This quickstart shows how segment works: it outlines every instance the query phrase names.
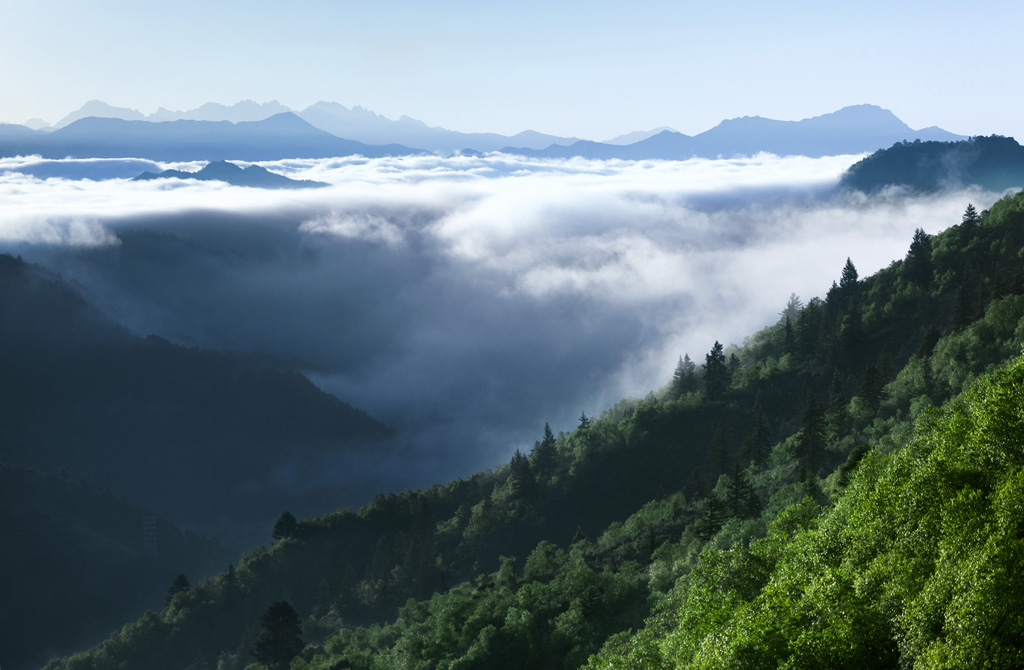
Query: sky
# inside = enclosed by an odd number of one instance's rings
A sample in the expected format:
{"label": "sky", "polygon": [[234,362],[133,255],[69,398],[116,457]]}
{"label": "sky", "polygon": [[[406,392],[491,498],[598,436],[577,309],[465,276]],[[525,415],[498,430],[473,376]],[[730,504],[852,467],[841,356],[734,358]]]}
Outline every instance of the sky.
{"label": "sky", "polygon": [[158,107],[186,111],[207,102],[278,101],[297,110],[321,100],[365,107],[393,119],[405,115],[454,130],[514,133],[527,129],[597,140],[666,125],[688,134],[703,132],[723,119],[749,115],[795,120],[831,112],[847,105],[869,103],[887,108],[915,129],[935,125],[962,135],[1006,134],[1024,140],[1024,93],[1014,84],[1020,59],[1018,27],[1024,23],[1024,3],[1006,0],[903,2],[868,0],[856,3],[722,1],[717,3],[644,0],[627,4],[602,0],[510,3],[301,0],[285,4],[265,0],[157,3],[117,0],[86,4],[77,0],[0,1],[5,36],[0,42],[0,121],[19,123],[38,117],[52,124],[91,99],[152,114]]}

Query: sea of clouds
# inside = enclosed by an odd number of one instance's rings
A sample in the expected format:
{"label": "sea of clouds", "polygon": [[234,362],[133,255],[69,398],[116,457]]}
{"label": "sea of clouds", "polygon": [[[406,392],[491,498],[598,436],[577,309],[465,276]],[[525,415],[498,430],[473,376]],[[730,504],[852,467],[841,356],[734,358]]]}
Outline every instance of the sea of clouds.
{"label": "sea of clouds", "polygon": [[[1000,194],[961,191],[920,198],[892,192],[871,196],[840,191],[838,178],[859,156],[820,158],[760,156],[733,160],[639,161],[548,160],[491,154],[476,156],[277,161],[260,165],[293,178],[327,182],[326,188],[273,192],[191,180],[131,181],[125,177],[144,170],[198,170],[203,164],[157,164],[134,160],[46,161],[31,157],[0,159],[0,247],[80,281],[109,314],[139,334],[156,333],[180,342],[266,352],[307,361],[311,378],[322,387],[401,431],[402,465],[362,463],[356,468],[377,487],[419,486],[495,465],[539,438],[546,420],[556,431],[572,429],[581,411],[594,416],[625,396],[643,396],[667,382],[679,355],[687,353],[699,363],[716,340],[729,345],[776,321],[789,296],[823,296],[849,256],[863,277],[904,256],[916,227],[932,234],[958,222],[968,201],[983,209]],[[314,469],[327,485],[354,476],[350,464]],[[307,479],[315,474],[290,469],[283,476]]]}

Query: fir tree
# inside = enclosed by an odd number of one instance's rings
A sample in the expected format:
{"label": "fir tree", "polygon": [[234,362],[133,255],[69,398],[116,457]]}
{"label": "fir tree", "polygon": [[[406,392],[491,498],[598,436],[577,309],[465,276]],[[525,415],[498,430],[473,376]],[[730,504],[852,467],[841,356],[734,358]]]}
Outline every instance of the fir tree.
{"label": "fir tree", "polygon": [[508,480],[509,495],[512,500],[517,502],[532,499],[536,488],[536,479],[529,460],[517,449],[510,463],[510,472]]}
{"label": "fir tree", "polygon": [[[545,423],[543,438],[535,443],[531,451],[530,457],[536,477],[542,481],[548,481],[554,472],[556,459],[556,441],[548,423]],[[589,425],[589,421],[584,414],[581,418],[580,429],[585,430]]]}
{"label": "fir tree", "polygon": [[273,670],[286,670],[293,658],[302,652],[304,645],[302,638],[301,622],[297,613],[287,601],[280,600],[272,603],[260,617],[261,632],[256,639],[250,652],[255,660]]}
{"label": "fir tree", "polygon": [[719,399],[724,393],[728,387],[729,381],[729,373],[722,345],[717,340],[712,349],[706,356],[704,372],[705,391],[708,399],[713,401]]}
{"label": "fir tree", "polygon": [[761,402],[760,396],[755,400],[754,415],[754,425],[751,432],[745,440],[741,449],[741,457],[745,466],[751,462],[758,464],[763,462],[767,455],[768,448],[770,444],[771,434],[767,416]]}
{"label": "fir tree", "polygon": [[848,307],[856,296],[858,284],[858,273],[850,258],[848,257],[844,266],[838,287],[841,295],[845,298]]}
{"label": "fir tree", "polygon": [[961,284],[956,295],[952,317],[954,330],[962,330],[968,326],[974,319],[974,306],[965,285]]}
{"label": "fir tree", "polygon": [[279,540],[287,538],[294,537],[297,531],[298,523],[295,517],[288,511],[284,511],[279,518],[273,527],[272,536],[274,540]]}
{"label": "fir tree", "polygon": [[924,289],[930,285],[933,274],[932,255],[932,241],[930,236],[921,229],[917,228],[905,260],[906,275],[909,280],[916,283]]}
{"label": "fir tree", "polygon": [[859,394],[873,411],[878,411],[882,400],[884,389],[884,378],[882,372],[873,364],[869,364],[866,368],[863,376]]}
{"label": "fir tree", "polygon": [[675,369],[671,386],[672,399],[677,399],[683,395],[696,389],[696,365],[687,354],[680,358]]}
{"label": "fir tree", "polygon": [[797,434],[797,455],[803,470],[809,475],[815,475],[823,463],[825,440],[825,418],[821,407],[813,393],[809,391],[806,404],[801,416],[802,428]]}
{"label": "fir tree", "polygon": [[981,218],[971,202],[967,206],[963,215],[961,225],[963,230],[972,230],[977,227],[981,220]]}
{"label": "fir tree", "polygon": [[174,598],[179,593],[183,593],[190,590],[190,583],[186,575],[180,572],[172,581],[166,592],[164,600],[165,607],[166,606],[170,605]]}

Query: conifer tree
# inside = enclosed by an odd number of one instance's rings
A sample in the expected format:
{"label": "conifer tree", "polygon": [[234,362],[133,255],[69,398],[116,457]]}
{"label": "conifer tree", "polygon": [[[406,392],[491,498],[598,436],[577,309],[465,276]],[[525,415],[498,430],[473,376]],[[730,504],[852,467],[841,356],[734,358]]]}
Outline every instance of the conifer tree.
{"label": "conifer tree", "polygon": [[709,400],[718,400],[728,388],[729,380],[729,373],[722,345],[717,340],[712,349],[706,356],[704,372],[705,392]]}
{"label": "conifer tree", "polygon": [[[543,438],[535,443],[531,451],[530,458],[538,480],[547,481],[554,473],[556,458],[556,441],[548,423],[545,423]],[[584,413],[581,418],[580,428],[584,429],[590,424]]]}
{"label": "conifer tree", "polygon": [[190,590],[190,583],[186,575],[180,572],[172,581],[165,595],[164,602],[165,606],[169,605],[177,594],[186,592]]}
{"label": "conifer tree", "polygon": [[709,542],[714,535],[721,529],[723,520],[722,506],[715,493],[711,492],[705,500],[704,514],[694,525],[694,529],[699,539],[705,543]]}
{"label": "conifer tree", "polygon": [[531,500],[535,492],[536,479],[529,460],[517,449],[510,463],[510,471],[508,483],[510,498],[515,501]]}
{"label": "conifer tree", "polygon": [[933,276],[932,253],[932,241],[930,236],[919,228],[915,230],[914,236],[905,260],[906,277],[923,288],[927,288],[930,284]]}
{"label": "conifer tree", "polygon": [[754,425],[752,431],[744,441],[741,451],[741,456],[744,466],[752,462],[759,464],[763,462],[767,455],[767,451],[770,444],[771,434],[768,419],[759,395],[755,401],[754,414]]}
{"label": "conifer tree", "polygon": [[732,476],[728,479],[727,492],[727,500],[732,516],[739,518],[746,518],[756,513],[761,505],[757,497],[744,469],[737,462],[734,466]]}
{"label": "conifer tree", "polygon": [[272,603],[260,617],[261,632],[256,639],[250,652],[255,660],[273,670],[286,670],[293,658],[302,652],[304,645],[302,638],[301,622],[297,613],[287,601],[280,600]]}
{"label": "conifer tree", "polygon": [[296,534],[298,523],[296,519],[290,512],[286,510],[281,515],[275,524],[272,533],[273,540],[279,540],[292,537]]}
{"label": "conifer tree", "polygon": [[866,368],[863,376],[859,394],[871,408],[872,410],[877,411],[880,406],[884,389],[884,379],[882,374],[878,367],[873,364],[869,364]]}
{"label": "conifer tree", "polygon": [[982,220],[972,203],[969,202],[962,217],[962,221],[961,225],[964,227],[973,229]]}
{"label": "conifer tree", "polygon": [[802,469],[809,475],[814,475],[822,465],[824,455],[825,439],[825,418],[821,406],[812,392],[808,392],[807,402],[801,416],[802,427],[797,436],[797,455]]}
{"label": "conifer tree", "polygon": [[954,329],[959,331],[967,327],[974,319],[974,307],[965,285],[961,284],[956,295],[952,317]]}
{"label": "conifer tree", "polygon": [[221,586],[223,595],[226,601],[230,603],[240,594],[241,590],[233,563],[230,563],[225,574]]}
{"label": "conifer tree", "polygon": [[841,307],[845,310],[851,309],[855,306],[858,290],[858,273],[850,258],[848,257],[844,266],[839,284],[838,289],[842,304]]}
{"label": "conifer tree", "polygon": [[719,426],[714,435],[710,451],[708,455],[708,469],[712,475],[712,479],[716,479],[718,476],[727,472],[732,461],[733,437],[729,425],[723,422]]}
{"label": "conifer tree", "polygon": [[680,357],[674,372],[671,388],[672,399],[677,399],[683,395],[696,389],[696,365],[686,353],[684,356]]}

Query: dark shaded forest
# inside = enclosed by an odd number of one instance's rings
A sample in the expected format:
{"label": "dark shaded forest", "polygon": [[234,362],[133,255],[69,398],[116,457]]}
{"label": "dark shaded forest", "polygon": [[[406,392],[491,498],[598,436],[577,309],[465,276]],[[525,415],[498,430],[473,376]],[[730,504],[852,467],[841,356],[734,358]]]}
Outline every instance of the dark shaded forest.
{"label": "dark shaded forest", "polygon": [[[233,542],[250,544],[279,513],[278,471],[285,462],[307,462],[311,467],[342,454],[377,452],[393,430],[316,387],[296,370],[304,364],[256,354],[243,354],[175,345],[157,336],[135,337],[115,324],[87,300],[85,290],[44,269],[8,256],[0,256],[0,366],[0,405],[5,409],[0,460],[56,473],[64,469],[76,480],[81,479],[126,495],[165,515]],[[335,508],[331,492],[309,491],[310,509]]]}

